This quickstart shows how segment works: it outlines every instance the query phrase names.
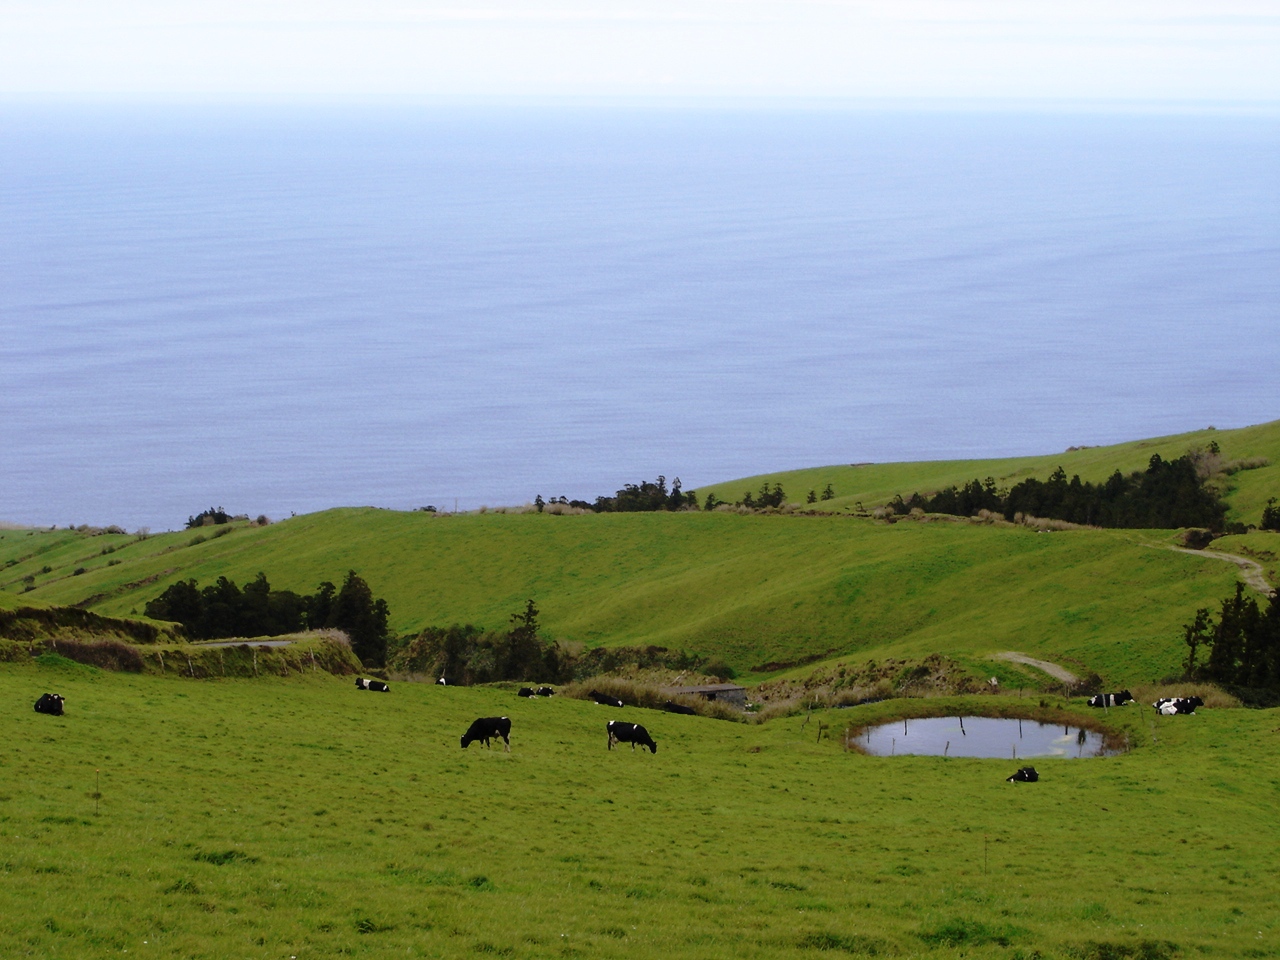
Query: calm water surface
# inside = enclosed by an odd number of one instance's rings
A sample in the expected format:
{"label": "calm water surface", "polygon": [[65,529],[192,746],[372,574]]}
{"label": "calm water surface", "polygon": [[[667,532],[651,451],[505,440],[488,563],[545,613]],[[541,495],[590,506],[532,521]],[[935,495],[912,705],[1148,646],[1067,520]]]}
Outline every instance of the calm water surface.
{"label": "calm water surface", "polygon": [[1207,426],[1238,426],[1280,417],[1280,124],[1268,118],[532,109],[406,110],[6,107],[0,122],[0,519],[41,523],[89,522],[170,528],[207,505],[278,516],[341,505],[476,507],[560,495],[588,498],[662,472],[686,487],[778,469],[834,463],[1043,453]]}
{"label": "calm water surface", "polygon": [[1101,734],[1083,728],[1016,719],[977,717],[915,718],[867,728],[855,741],[858,747],[875,756],[907,755],[1019,759],[1028,758],[1080,758],[1112,755],[1115,751],[1108,751]]}

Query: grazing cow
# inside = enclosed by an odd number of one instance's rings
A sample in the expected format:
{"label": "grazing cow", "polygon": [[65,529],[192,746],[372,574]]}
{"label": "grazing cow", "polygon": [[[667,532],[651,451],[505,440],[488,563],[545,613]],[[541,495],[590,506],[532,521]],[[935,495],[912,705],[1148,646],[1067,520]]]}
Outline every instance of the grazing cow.
{"label": "grazing cow", "polygon": [[668,712],[685,715],[696,715],[697,711],[693,708],[689,706],[680,704],[668,700],[664,702],[663,708]]}
{"label": "grazing cow", "polygon": [[504,742],[506,751],[510,753],[510,743],[509,736],[512,722],[506,717],[490,717],[476,719],[470,726],[466,734],[461,737],[461,745],[465,750],[471,742],[478,741],[482,742],[486,748],[491,748],[490,739],[499,738]]}
{"label": "grazing cow", "polygon": [[59,716],[63,715],[65,699],[63,696],[49,693],[45,693],[34,703],[34,710],[37,712],[52,715]]}
{"label": "grazing cow", "polygon": [[1161,698],[1152,705],[1161,715],[1167,716],[1180,714],[1187,715],[1194,714],[1197,707],[1204,705],[1204,701],[1197,696],[1186,698]]}
{"label": "grazing cow", "polygon": [[518,690],[518,696],[524,698],[528,698],[536,696],[535,690],[527,687],[523,687]]}
{"label": "grazing cow", "polygon": [[554,695],[555,692],[553,688],[549,686],[541,686],[534,691],[534,695],[542,697],[546,697]]}
{"label": "grazing cow", "polygon": [[455,679],[442,676],[436,681],[436,685],[454,686],[458,685]]}
{"label": "grazing cow", "polygon": [[389,692],[389,685],[385,682],[374,679],[357,678],[354,685],[359,689],[380,692]]}
{"label": "grazing cow", "polygon": [[623,701],[617,698],[592,690],[589,694],[590,698],[600,705],[604,705],[618,707],[624,707]]}
{"label": "grazing cow", "polygon": [[1117,707],[1133,701],[1134,699],[1128,689],[1117,693],[1112,693],[1100,694],[1090,697],[1087,702],[1090,707]]}
{"label": "grazing cow", "polygon": [[1005,780],[1008,782],[1037,782],[1039,778],[1037,772],[1034,767],[1023,767]]}
{"label": "grazing cow", "polygon": [[631,744],[633,752],[637,743],[649,747],[652,753],[656,754],[657,746],[643,726],[636,724],[620,721],[609,721],[607,725],[608,739],[608,747],[610,751],[615,743],[626,742]]}

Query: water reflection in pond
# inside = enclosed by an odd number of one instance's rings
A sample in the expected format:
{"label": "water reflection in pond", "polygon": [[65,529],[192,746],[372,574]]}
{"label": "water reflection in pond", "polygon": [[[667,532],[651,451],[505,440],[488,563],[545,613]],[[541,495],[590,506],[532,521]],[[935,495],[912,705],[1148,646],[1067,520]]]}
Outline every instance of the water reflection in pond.
{"label": "water reflection in pond", "polygon": [[1014,759],[1052,757],[1075,758],[1113,755],[1119,751],[1107,748],[1102,734],[1082,728],[1017,719],[977,717],[921,718],[895,721],[867,728],[851,740],[851,744],[871,755],[888,756],[901,754]]}

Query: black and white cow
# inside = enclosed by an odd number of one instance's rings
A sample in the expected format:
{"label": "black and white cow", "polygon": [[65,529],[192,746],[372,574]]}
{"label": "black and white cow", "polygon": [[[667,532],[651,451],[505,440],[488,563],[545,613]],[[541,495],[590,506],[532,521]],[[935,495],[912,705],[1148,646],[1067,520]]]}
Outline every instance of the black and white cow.
{"label": "black and white cow", "polygon": [[476,719],[470,726],[466,734],[461,737],[461,745],[465,750],[471,742],[481,741],[485,747],[491,748],[490,739],[500,738],[504,742],[506,751],[510,753],[510,740],[511,720],[506,717],[490,717]]}
{"label": "black and white cow", "polygon": [[1037,772],[1034,767],[1023,767],[1005,780],[1008,782],[1037,782],[1039,778]]}
{"label": "black and white cow", "polygon": [[1134,699],[1128,689],[1117,693],[1098,694],[1089,698],[1088,705],[1095,708],[1106,707],[1117,707],[1133,701]]}
{"label": "black and white cow", "polygon": [[553,688],[549,686],[541,686],[534,691],[534,695],[541,697],[553,696],[555,692]]}
{"label": "black and white cow", "polygon": [[58,716],[62,716],[64,712],[65,697],[55,694],[45,693],[34,703],[34,710],[40,713]]}
{"label": "black and white cow", "polygon": [[588,696],[597,704],[617,707],[624,707],[623,701],[615,697],[592,690]]}
{"label": "black and white cow", "polygon": [[523,687],[518,690],[518,696],[524,698],[530,698],[537,695],[533,689],[527,687]]}
{"label": "black and white cow", "polygon": [[382,681],[374,679],[357,678],[354,685],[359,689],[380,692],[389,692],[389,685]]}
{"label": "black and white cow", "polygon": [[668,712],[684,715],[696,715],[696,710],[690,706],[679,704],[669,700],[664,702],[663,708]]}
{"label": "black and white cow", "polygon": [[608,739],[608,747],[610,751],[615,743],[623,742],[630,743],[634,752],[636,744],[649,747],[652,753],[656,754],[657,746],[645,728],[641,725],[620,721],[609,721],[607,725]]}
{"label": "black and white cow", "polygon": [[1186,698],[1160,698],[1153,705],[1157,712],[1166,716],[1181,714],[1186,715],[1194,714],[1197,707],[1204,705],[1204,701],[1197,696]]}
{"label": "black and white cow", "polygon": [[436,685],[456,686],[457,682],[453,678],[449,678],[446,676],[442,676],[436,681]]}

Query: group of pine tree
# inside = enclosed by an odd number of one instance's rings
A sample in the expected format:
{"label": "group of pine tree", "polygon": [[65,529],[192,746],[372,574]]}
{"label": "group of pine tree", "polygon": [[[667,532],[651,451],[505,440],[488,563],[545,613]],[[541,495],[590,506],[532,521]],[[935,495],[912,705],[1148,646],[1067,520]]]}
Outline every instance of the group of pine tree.
{"label": "group of pine tree", "polygon": [[1200,608],[1183,630],[1188,653],[1184,666],[1184,677],[1189,680],[1206,680],[1230,686],[1252,689],[1280,689],[1280,591],[1272,593],[1265,606],[1261,608],[1253,597],[1245,596],[1243,584],[1237,584],[1234,594],[1223,600],[1216,621],[1208,608]]}
{"label": "group of pine tree", "polygon": [[[680,478],[676,477],[668,490],[665,475],[659,475],[655,481],[642,481],[638,484],[626,484],[612,496],[598,496],[594,502],[571,500],[563,496],[546,501],[540,494],[534,500],[535,509],[540,513],[551,503],[597,512],[647,512],[693,510],[713,510],[720,506],[729,505],[751,509],[781,508],[787,500],[782,485],[764,482],[758,492],[746,491],[741,499],[731,504],[710,492],[701,504],[696,491],[683,492]],[[835,499],[835,493],[832,486],[829,482],[819,495],[816,489],[809,492],[807,499],[808,504]]]}
{"label": "group of pine tree", "polygon": [[1196,455],[1190,454],[1169,461],[1153,454],[1146,468],[1126,475],[1117,470],[1103,483],[1083,482],[1077,474],[1069,480],[1061,466],[1045,481],[1027,478],[1006,491],[998,490],[993,478],[947,488],[927,497],[915,492],[908,501],[898,495],[887,505],[894,514],[906,514],[913,510],[973,517],[984,511],[1002,515],[1011,522],[1019,515],[1060,520],[1078,524],[1117,528],[1162,528],[1203,527],[1213,530],[1224,530],[1227,508]]}
{"label": "group of pine tree", "polygon": [[314,594],[304,595],[287,590],[273,590],[263,572],[242,588],[224,576],[201,589],[195,579],[175,582],[144,607],[147,617],[179,623],[188,637],[194,640],[273,636],[318,629],[337,628],[349,636],[354,654],[367,666],[378,667],[386,664],[389,610],[385,600],[375,598],[368,584],[352,569],[339,588],[329,581],[322,582]]}

